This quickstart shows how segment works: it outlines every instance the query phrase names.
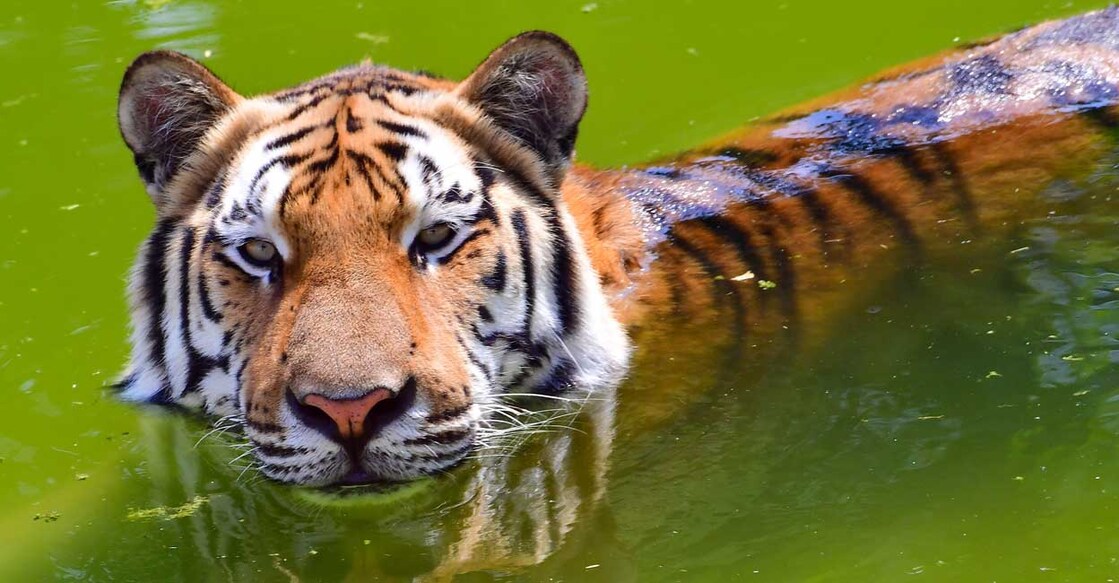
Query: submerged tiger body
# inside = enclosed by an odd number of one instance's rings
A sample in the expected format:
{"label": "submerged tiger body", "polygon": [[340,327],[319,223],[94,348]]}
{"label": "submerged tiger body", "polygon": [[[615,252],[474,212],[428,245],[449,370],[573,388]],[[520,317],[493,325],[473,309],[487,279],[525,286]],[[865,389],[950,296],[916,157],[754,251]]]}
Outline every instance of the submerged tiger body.
{"label": "submerged tiger body", "polygon": [[[672,160],[636,170],[605,171],[570,165],[578,123],[587,101],[579,60],[564,42],[547,33],[527,33],[500,47],[463,83],[371,66],[352,67],[290,90],[250,99],[237,95],[198,63],[171,53],[149,53],[132,64],[122,87],[119,119],[158,212],[157,227],[141,250],[132,275],[133,357],[121,388],[125,398],[181,404],[242,423],[265,475],[308,485],[407,479],[451,467],[491,430],[502,398],[530,393],[589,393],[616,382],[632,363],[639,379],[667,366],[701,369],[711,365],[678,341],[682,329],[719,342],[784,336],[807,342],[861,292],[907,264],[955,256],[977,241],[1003,241],[1023,220],[1046,215],[1046,189],[1111,148],[1112,108],[1119,98],[1119,9],[1046,24],[890,73],[854,90],[771,119]],[[663,399],[679,387],[658,386],[647,398]],[[717,321],[728,307],[735,321]],[[649,417],[670,415],[667,405]]]}

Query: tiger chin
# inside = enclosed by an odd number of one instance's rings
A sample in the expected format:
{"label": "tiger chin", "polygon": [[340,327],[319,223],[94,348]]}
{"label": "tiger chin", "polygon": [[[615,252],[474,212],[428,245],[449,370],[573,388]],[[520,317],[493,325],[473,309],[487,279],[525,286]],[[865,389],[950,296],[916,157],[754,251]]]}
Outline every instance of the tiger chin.
{"label": "tiger chin", "polygon": [[548,33],[530,31],[500,46],[462,83],[370,65],[348,68],[291,89],[256,97],[241,97],[200,63],[178,53],[157,51],[137,57],[123,77],[118,110],[120,128],[157,212],[155,228],[139,250],[129,281],[132,357],[119,385],[123,398],[181,406],[242,424],[263,474],[275,480],[311,486],[407,480],[448,469],[468,455],[500,394],[594,390],[615,383],[628,365],[630,342],[608,302],[580,231],[558,190],[570,166],[577,129],[588,99],[581,63],[566,42]]}

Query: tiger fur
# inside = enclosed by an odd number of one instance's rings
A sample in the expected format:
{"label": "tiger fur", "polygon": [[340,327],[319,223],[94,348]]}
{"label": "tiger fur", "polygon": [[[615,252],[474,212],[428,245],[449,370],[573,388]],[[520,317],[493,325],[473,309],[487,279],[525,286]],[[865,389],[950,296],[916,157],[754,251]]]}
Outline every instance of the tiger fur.
{"label": "tiger fur", "polygon": [[[704,367],[702,356],[670,363],[660,356],[677,345],[666,321],[685,321],[715,342],[790,334],[805,343],[861,291],[908,264],[957,255],[975,241],[999,239],[1049,207],[1043,189],[1108,148],[1119,91],[1119,10],[1113,8],[1059,22],[1048,23],[894,71],[864,85],[765,121],[676,158],[638,169],[600,170],[570,165],[578,123],[586,105],[586,82],[574,51],[554,34],[526,33],[501,46],[463,83],[367,65],[342,70],[293,89],[253,98],[240,97],[201,65],[177,53],[155,52],[138,57],[125,75],[120,99],[120,126],[158,211],[156,228],[140,250],[130,283],[133,355],[120,387],[124,398],[177,404],[241,422],[265,476],[308,485],[409,479],[451,467],[468,453],[504,394],[590,392],[615,384],[630,367],[638,378],[670,366]],[[253,265],[243,248],[255,240],[274,246],[276,264]],[[443,227],[450,239],[434,249],[417,243]],[[357,443],[346,432],[370,434]],[[733,322],[716,317],[729,308]]]}

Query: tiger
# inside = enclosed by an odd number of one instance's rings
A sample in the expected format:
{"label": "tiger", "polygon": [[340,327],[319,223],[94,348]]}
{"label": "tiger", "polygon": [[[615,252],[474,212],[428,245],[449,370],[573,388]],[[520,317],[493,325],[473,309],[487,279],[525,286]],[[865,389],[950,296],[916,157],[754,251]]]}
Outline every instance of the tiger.
{"label": "tiger", "polygon": [[[957,260],[974,247],[1006,241],[1023,222],[1050,212],[1049,184],[1082,178],[1082,169],[1111,147],[1119,98],[1119,9],[1113,7],[980,42],[889,71],[855,87],[773,116],[682,154],[634,168],[600,169],[574,163],[577,131],[588,102],[587,79],[575,50],[557,35],[540,31],[522,33],[499,46],[462,82],[365,63],[274,93],[245,98],[189,56],[163,50],[142,54],[125,71],[118,104],[119,125],[158,217],[129,274],[132,358],[118,385],[122,398],[177,406],[241,425],[261,473],[274,481],[314,487],[411,480],[452,469],[487,437],[505,400],[524,396],[596,395],[626,379],[639,385],[668,371],[711,371],[708,345],[734,343],[746,352],[817,343],[844,309],[888,277],[922,262]],[[670,383],[650,382],[640,417],[619,416],[620,427],[651,428],[697,394]]]}

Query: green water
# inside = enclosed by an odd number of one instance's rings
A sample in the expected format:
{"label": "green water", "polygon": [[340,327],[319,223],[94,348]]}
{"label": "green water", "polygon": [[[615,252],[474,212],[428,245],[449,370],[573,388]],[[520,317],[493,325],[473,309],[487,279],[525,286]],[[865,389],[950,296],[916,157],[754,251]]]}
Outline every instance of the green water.
{"label": "green water", "polygon": [[[535,437],[511,455],[481,457],[446,476],[371,500],[339,501],[264,482],[239,460],[235,437],[211,435],[197,419],[117,403],[104,388],[126,358],[123,276],[153,214],[114,122],[116,90],[124,66],[140,51],[163,46],[199,56],[242,92],[271,91],[368,56],[391,65],[462,76],[502,39],[527,28],[551,29],[571,40],[585,60],[593,103],[577,145],[581,160],[601,165],[634,163],[685,148],[768,112],[849,84],[876,70],[1020,25],[1102,6],[1104,2],[1017,0],[907,3],[878,1],[666,2],[288,2],[72,2],[7,0],[0,9],[0,385],[0,580],[404,580],[469,572],[469,580],[800,580],[1103,581],[1119,575],[1119,449],[1119,237],[1114,216],[1065,215],[1027,231],[1019,254],[974,258],[974,269],[934,265],[886,285],[872,302],[844,316],[827,351],[787,355],[761,368],[741,358],[698,387],[692,378],[656,380],[700,393],[663,422],[643,431],[630,421],[646,407],[641,382],[625,383],[613,400],[594,402],[572,428]],[[1112,161],[1104,161],[1086,194],[1105,198],[1117,189]]]}

